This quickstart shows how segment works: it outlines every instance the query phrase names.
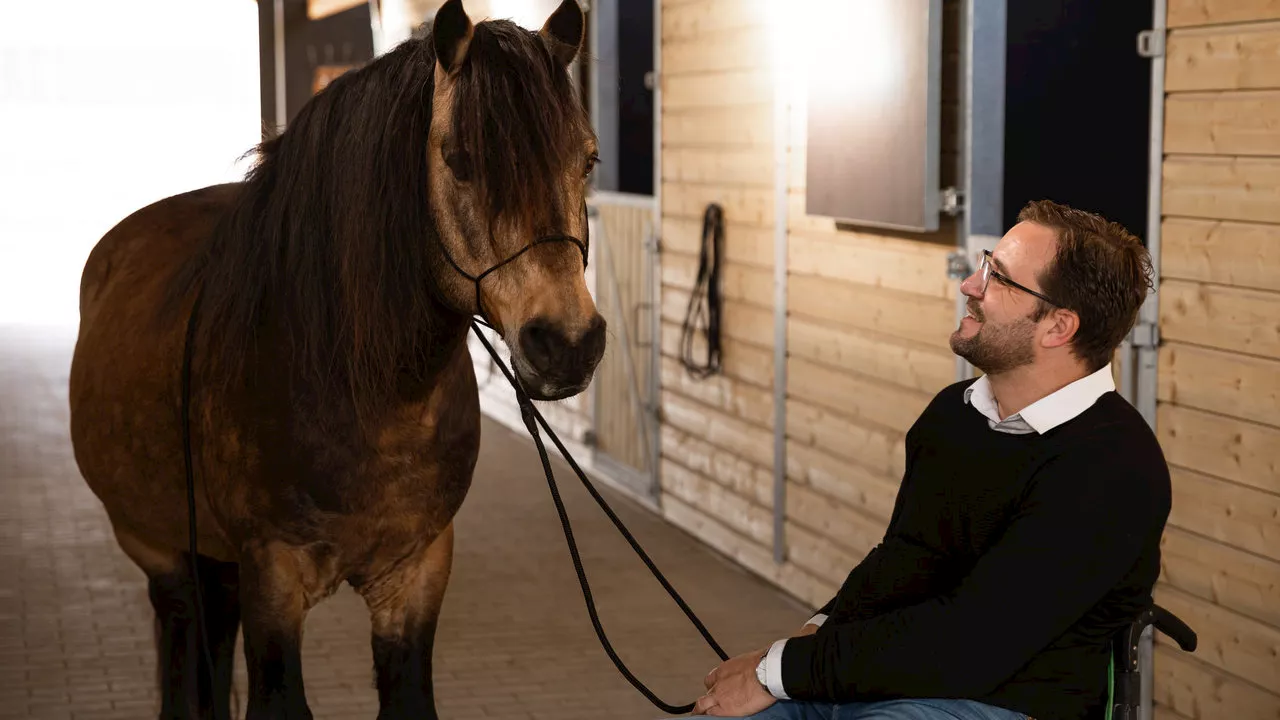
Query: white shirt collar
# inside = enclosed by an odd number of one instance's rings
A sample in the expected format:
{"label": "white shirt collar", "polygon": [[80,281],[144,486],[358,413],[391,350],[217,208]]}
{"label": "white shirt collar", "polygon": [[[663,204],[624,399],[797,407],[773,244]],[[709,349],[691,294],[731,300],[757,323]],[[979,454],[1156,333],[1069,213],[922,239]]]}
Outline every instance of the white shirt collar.
{"label": "white shirt collar", "polygon": [[1078,416],[1094,404],[1102,395],[1115,389],[1111,366],[1110,363],[1094,373],[1079,379],[1029,405],[1009,418],[1001,418],[987,375],[979,378],[965,390],[964,400],[988,418],[992,427],[1014,420],[1019,419],[1036,432],[1042,434]]}

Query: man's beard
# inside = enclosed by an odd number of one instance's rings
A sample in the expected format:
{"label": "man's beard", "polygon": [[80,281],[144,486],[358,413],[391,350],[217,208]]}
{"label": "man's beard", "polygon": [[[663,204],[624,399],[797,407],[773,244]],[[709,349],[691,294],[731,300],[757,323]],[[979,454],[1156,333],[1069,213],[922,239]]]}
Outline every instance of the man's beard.
{"label": "man's beard", "polygon": [[[987,375],[1001,374],[1034,361],[1034,333],[1035,323],[1026,316],[1000,325],[993,325],[983,322],[977,333],[970,337],[962,337],[958,328],[951,336],[950,345],[953,352]],[[979,321],[983,320],[981,309],[970,304],[970,309]]]}

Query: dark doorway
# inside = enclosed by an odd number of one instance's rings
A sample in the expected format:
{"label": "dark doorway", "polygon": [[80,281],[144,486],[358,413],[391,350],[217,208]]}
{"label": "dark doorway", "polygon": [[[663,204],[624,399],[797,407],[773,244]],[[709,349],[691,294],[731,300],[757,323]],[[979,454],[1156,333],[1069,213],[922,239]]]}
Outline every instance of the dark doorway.
{"label": "dark doorway", "polygon": [[1152,26],[1154,0],[1037,0],[1026,2],[1009,0],[1007,11],[1006,101],[1003,227],[1010,227],[1026,201],[1045,198],[1098,213],[1125,226],[1146,242],[1149,172],[1151,60],[1137,54],[1137,35]]}
{"label": "dark doorway", "polygon": [[600,138],[602,164],[596,176],[596,187],[600,190],[646,195],[654,195],[654,115],[653,92],[647,80],[654,68],[654,17],[652,0],[594,0],[591,11],[595,16],[594,30],[597,34],[594,70],[597,74],[597,106],[594,121]]}

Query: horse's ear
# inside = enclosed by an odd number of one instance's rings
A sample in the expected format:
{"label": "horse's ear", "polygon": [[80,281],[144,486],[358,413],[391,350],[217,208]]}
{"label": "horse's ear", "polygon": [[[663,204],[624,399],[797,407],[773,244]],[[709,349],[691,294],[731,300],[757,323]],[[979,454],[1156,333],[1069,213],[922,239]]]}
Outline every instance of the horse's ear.
{"label": "horse's ear", "polygon": [[585,18],[581,8],[576,0],[563,0],[559,6],[547,20],[539,33],[547,43],[553,55],[562,66],[568,66],[574,59],[581,48],[585,35]]}
{"label": "horse's ear", "polygon": [[432,35],[438,62],[444,71],[451,73],[460,67],[467,54],[474,30],[473,24],[463,8],[461,0],[448,0],[436,13],[432,30]]}

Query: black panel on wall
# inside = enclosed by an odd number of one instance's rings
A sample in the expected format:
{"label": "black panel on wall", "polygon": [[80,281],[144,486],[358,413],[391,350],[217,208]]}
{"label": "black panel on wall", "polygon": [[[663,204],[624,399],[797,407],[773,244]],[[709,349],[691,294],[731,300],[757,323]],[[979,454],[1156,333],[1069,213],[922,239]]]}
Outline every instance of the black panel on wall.
{"label": "black panel on wall", "polygon": [[645,77],[653,68],[654,21],[652,0],[619,0],[617,4],[618,34],[618,91],[619,191],[647,195],[654,194],[653,162],[654,158],[653,137],[653,92],[645,86]]}
{"label": "black panel on wall", "polygon": [[1151,61],[1137,55],[1137,34],[1152,25],[1153,0],[1009,0],[1007,12],[1007,30],[1004,201],[1003,212],[1006,229],[1015,222],[1017,213],[1027,201],[1045,198],[1102,214],[1145,239],[1148,213]]}

